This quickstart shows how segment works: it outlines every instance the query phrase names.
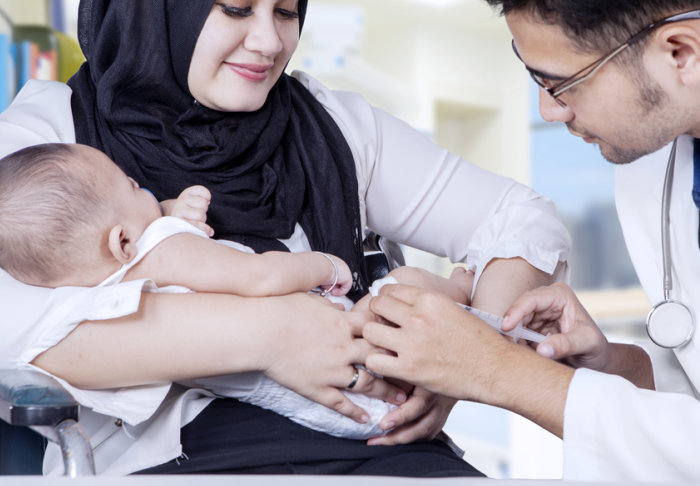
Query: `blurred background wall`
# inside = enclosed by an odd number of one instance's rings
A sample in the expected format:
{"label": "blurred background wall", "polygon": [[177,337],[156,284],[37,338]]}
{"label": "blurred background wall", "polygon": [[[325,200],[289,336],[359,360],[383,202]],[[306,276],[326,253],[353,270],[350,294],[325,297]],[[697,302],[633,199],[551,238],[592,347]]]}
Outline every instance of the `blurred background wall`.
{"label": "blurred background wall", "polygon": [[[629,341],[639,336],[648,307],[626,253],[614,209],[612,166],[601,158],[596,148],[570,136],[563,125],[544,124],[537,111],[537,90],[512,52],[506,23],[480,0],[311,0],[300,46],[289,68],[306,70],[331,88],[358,91],[372,103],[408,122],[436,142],[479,165],[530,185],[555,201],[575,241],[571,259],[572,283],[593,316],[612,340]],[[561,474],[561,442],[519,416],[480,404],[459,403],[448,422],[446,430],[466,451],[465,457],[492,477],[519,478],[558,478]],[[0,7],[16,26],[31,25],[49,26],[74,38],[78,0],[0,0]],[[447,275],[453,264],[406,247],[408,262]],[[0,17],[0,59],[9,59],[1,41],[12,29]],[[16,88],[9,79],[17,73],[0,69],[0,81],[9,92]]]}

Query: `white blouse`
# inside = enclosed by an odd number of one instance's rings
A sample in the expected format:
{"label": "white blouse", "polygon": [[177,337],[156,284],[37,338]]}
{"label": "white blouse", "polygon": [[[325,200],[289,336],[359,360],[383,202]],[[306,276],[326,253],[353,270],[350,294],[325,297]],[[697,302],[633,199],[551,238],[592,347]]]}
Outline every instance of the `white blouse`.
{"label": "white blouse", "polygon": [[[330,91],[305,73],[294,73],[334,118],[346,138],[356,162],[362,223],[392,240],[467,264],[479,276],[490,259],[521,257],[544,272],[553,274],[559,262],[566,262],[571,240],[551,201],[515,181],[488,172],[439,147],[405,123],[369,105],[359,94]],[[186,389],[166,383],[112,390],[79,390],[61,381],[83,406],[81,420],[91,438],[98,473],[125,474],[169,461],[181,454],[180,428],[194,418],[211,401],[211,394],[202,390]],[[22,285],[0,269],[0,333],[0,368],[34,368],[30,363],[39,354],[59,342],[83,321],[115,318],[136,312],[145,281],[127,282],[108,287],[47,289]],[[30,81],[0,118],[0,157],[26,146],[48,142],[75,142],[70,103],[71,89],[58,82]],[[63,470],[57,450],[50,448],[45,456],[45,473],[58,474]],[[287,245],[295,251],[310,249],[303,234],[295,235]],[[556,278],[565,279],[567,270],[565,264]]]}

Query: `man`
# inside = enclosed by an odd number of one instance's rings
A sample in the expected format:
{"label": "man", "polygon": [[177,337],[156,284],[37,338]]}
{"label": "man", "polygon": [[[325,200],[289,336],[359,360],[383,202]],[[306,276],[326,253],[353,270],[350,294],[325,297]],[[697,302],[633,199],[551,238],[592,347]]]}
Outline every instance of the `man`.
{"label": "man", "polygon": [[[650,343],[644,347],[608,343],[569,288],[559,284],[524,294],[509,310],[503,327],[508,330],[521,321],[537,330],[561,330],[541,343],[534,354],[527,347],[514,345],[456,306],[434,294],[403,286],[388,287],[371,304],[371,309],[399,327],[367,324],[364,335],[369,341],[394,353],[372,355],[365,365],[374,372],[405,379],[438,393],[500,406],[527,417],[564,439],[564,478],[594,480],[700,481],[700,401],[695,390],[700,388],[700,336],[693,334],[687,312],[697,321],[700,304],[700,258],[698,220],[700,201],[700,143],[694,137],[700,137],[700,0],[486,0],[502,10],[513,36],[513,49],[540,87],[540,111],[545,120],[565,122],[571,133],[599,146],[603,155],[616,166],[616,203],[629,251],[649,300],[654,303],[670,298],[686,304],[661,315],[661,325],[651,328],[651,337],[667,348]],[[669,204],[664,206],[669,218],[661,224],[664,193]],[[661,250],[662,233],[669,233],[665,252]],[[664,184],[667,167],[673,167],[669,184]],[[546,358],[563,359],[571,366]],[[667,145],[677,138],[672,150]],[[667,329],[677,332],[669,337]]]}

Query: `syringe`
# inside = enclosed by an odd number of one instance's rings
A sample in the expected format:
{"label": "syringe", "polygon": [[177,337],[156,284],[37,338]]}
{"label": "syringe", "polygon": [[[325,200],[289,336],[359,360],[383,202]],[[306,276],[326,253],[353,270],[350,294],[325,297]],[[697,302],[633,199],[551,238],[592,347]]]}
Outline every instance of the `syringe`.
{"label": "syringe", "polygon": [[524,327],[520,324],[512,330],[506,332],[501,329],[503,318],[483,311],[466,305],[459,304],[464,308],[487,323],[496,330],[501,333],[517,339],[524,339],[532,342],[539,343],[544,340],[546,336]]}

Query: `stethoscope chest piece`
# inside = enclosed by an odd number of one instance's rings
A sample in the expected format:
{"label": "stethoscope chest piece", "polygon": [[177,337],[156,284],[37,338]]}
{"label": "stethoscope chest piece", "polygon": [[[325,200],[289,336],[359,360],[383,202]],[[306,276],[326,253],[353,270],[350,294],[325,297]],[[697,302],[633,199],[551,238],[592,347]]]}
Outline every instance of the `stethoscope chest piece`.
{"label": "stethoscope chest piece", "polygon": [[684,346],[692,339],[695,327],[694,316],[689,307],[681,302],[671,298],[673,288],[672,279],[672,268],[670,238],[670,216],[671,194],[673,182],[677,143],[678,139],[673,142],[667,165],[663,188],[661,219],[661,240],[663,268],[663,283],[664,299],[653,307],[647,317],[646,324],[647,332],[651,340],[660,347],[674,349]]}
{"label": "stethoscope chest piece", "polygon": [[679,301],[667,299],[655,305],[651,310],[647,318],[647,331],[650,338],[657,345],[664,348],[678,348],[688,343],[692,338],[695,326],[693,314],[687,306]]}

